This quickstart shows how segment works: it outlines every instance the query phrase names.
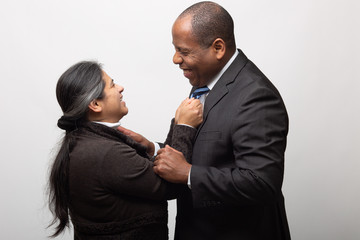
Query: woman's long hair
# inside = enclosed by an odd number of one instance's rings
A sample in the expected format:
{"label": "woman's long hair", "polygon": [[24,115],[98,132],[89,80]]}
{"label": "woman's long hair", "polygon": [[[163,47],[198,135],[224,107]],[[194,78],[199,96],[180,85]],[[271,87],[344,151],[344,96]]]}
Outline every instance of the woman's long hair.
{"label": "woman's long hair", "polygon": [[56,92],[57,100],[63,112],[63,116],[58,121],[58,127],[66,131],[64,136],[58,153],[51,167],[48,186],[49,190],[49,197],[48,202],[50,210],[54,217],[49,227],[56,224],[55,231],[50,237],[57,237],[65,228],[69,226],[69,168],[70,162],[69,155],[74,144],[74,139],[73,134],[76,129],[80,127],[83,122],[87,121],[88,106],[92,100],[102,98],[105,85],[101,65],[96,62],[88,61],[83,61],[72,66],[62,74],[57,83]]}

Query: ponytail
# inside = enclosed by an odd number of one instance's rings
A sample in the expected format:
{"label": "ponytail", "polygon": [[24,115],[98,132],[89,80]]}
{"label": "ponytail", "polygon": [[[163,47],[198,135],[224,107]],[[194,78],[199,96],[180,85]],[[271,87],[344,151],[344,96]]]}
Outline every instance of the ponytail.
{"label": "ponytail", "polygon": [[69,215],[68,211],[69,207],[69,170],[70,160],[69,156],[70,150],[72,143],[72,133],[66,133],[64,137],[59,151],[53,163],[52,168],[50,173],[49,184],[50,189],[49,196],[49,202],[50,210],[53,214],[54,218],[49,226],[52,226],[58,222],[58,224],[55,228],[55,233],[50,237],[55,237],[59,235],[65,228],[69,226]]}
{"label": "ponytail", "polygon": [[54,233],[50,237],[57,237],[65,228],[69,226],[69,179],[70,153],[75,144],[74,132],[87,120],[88,106],[93,99],[102,98],[105,84],[102,77],[102,73],[101,65],[95,62],[85,61],[74,65],[64,72],[58,81],[56,89],[56,94],[58,102],[64,114],[58,121],[57,126],[66,131],[58,153],[54,160],[50,171],[49,182],[49,197],[48,201],[50,210],[54,217],[49,227],[56,224]]}

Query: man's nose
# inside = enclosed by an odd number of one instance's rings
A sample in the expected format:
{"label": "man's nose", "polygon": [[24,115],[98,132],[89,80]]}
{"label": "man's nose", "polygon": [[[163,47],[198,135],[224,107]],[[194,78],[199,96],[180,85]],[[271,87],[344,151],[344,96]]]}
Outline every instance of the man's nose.
{"label": "man's nose", "polygon": [[176,51],[173,57],[173,63],[176,64],[180,64],[184,61],[183,60],[179,53],[177,52]]}

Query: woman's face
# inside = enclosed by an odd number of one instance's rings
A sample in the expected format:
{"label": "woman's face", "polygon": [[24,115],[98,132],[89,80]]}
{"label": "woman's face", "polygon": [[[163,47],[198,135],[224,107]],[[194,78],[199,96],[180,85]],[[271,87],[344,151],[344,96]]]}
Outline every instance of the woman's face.
{"label": "woman's face", "polygon": [[112,78],[110,78],[103,70],[103,79],[105,83],[104,93],[104,97],[101,99],[97,100],[100,105],[101,103],[102,111],[102,121],[107,122],[113,123],[117,122],[124,116],[128,113],[128,107],[127,109],[126,104],[123,100],[123,98],[122,91],[123,93],[124,89],[122,86],[115,84]]}

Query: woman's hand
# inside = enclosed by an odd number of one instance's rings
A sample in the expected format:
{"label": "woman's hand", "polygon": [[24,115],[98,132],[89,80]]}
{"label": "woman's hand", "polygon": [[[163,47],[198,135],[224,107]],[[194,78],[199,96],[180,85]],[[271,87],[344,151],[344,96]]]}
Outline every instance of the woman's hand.
{"label": "woman's hand", "polygon": [[202,123],[203,119],[203,107],[199,99],[190,98],[192,99],[186,98],[180,105],[176,111],[175,118],[175,123],[178,124],[182,124],[189,125],[196,128]]}

